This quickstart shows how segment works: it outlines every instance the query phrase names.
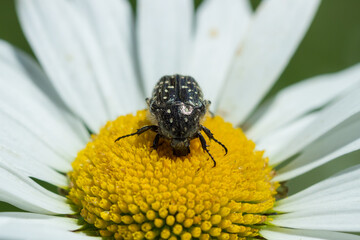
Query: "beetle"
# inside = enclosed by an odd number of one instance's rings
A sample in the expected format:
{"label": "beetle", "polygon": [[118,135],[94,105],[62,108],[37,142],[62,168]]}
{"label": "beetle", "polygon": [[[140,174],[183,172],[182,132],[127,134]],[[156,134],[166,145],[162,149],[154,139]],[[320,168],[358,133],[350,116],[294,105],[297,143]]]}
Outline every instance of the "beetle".
{"label": "beetle", "polygon": [[193,77],[176,74],[163,76],[154,87],[151,98],[146,98],[149,114],[149,119],[153,124],[145,126],[130,134],[118,137],[115,142],[121,139],[135,135],[139,135],[149,130],[157,133],[153,141],[152,147],[156,150],[158,148],[160,138],[164,138],[169,140],[175,156],[185,156],[190,153],[190,140],[198,138],[204,151],[206,151],[216,167],[216,162],[210,153],[207,147],[206,141],[201,132],[202,131],[207,135],[209,139],[213,140],[224,148],[226,156],[228,151],[225,145],[215,139],[211,131],[201,124],[208,110],[211,103],[209,100],[204,100],[202,91],[198,84]]}

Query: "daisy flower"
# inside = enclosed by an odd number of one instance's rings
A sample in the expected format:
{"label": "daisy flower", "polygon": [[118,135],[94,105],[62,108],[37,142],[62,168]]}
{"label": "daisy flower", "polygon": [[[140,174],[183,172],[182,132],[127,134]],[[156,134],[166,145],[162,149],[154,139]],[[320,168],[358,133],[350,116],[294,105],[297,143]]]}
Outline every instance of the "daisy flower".
{"label": "daisy flower", "polygon": [[[192,0],[139,0],[134,14],[127,0],[89,1],[73,0],[18,0],[17,9],[22,28],[41,66],[32,58],[4,41],[0,41],[0,199],[26,212],[0,212],[0,239],[89,239],[103,237],[119,239],[324,239],[360,239],[360,211],[360,165],[352,167],[295,194],[287,196],[283,182],[303,174],[332,160],[358,150],[360,146],[360,65],[356,65],[340,72],[313,77],[282,90],[269,100],[261,102],[265,95],[283,71],[310,25],[320,2],[316,0],[265,0],[254,13],[246,1],[234,0],[205,0],[195,12]],[[175,74],[192,75],[199,83],[207,99],[212,101],[211,109],[217,116],[205,118],[204,123],[228,149],[226,157],[221,146],[207,139],[209,150],[218,164],[215,168],[197,138],[191,141],[191,152],[187,156],[175,157],[167,140],[156,150],[151,148],[155,133],[150,132],[113,142],[117,137],[130,133],[149,123],[145,107],[145,99],[161,76]],[[49,190],[43,184],[58,187],[58,192]]]}

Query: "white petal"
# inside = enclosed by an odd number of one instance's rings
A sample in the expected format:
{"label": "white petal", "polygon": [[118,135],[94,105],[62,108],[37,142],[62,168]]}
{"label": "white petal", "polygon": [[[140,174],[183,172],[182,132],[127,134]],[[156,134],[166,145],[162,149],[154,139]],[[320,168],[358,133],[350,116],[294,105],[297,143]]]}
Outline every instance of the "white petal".
{"label": "white petal", "polygon": [[336,232],[315,230],[308,230],[290,229],[275,227],[267,227],[260,230],[261,236],[268,240],[341,240],[359,240],[360,236],[349,234]]}
{"label": "white petal", "polygon": [[87,22],[82,17],[68,1],[22,0],[18,2],[17,8],[21,25],[28,40],[40,62],[49,76],[54,86],[68,106],[85,121],[89,128],[96,132],[110,117],[110,106],[107,102],[113,97],[111,89],[109,89],[109,77],[103,63],[102,56]]}
{"label": "white petal", "polygon": [[[48,78],[35,60],[23,51],[0,39],[0,60],[1,72],[5,77],[0,79],[5,83],[1,85],[11,85],[10,89],[16,89],[25,101],[35,102],[39,104],[43,103],[42,107],[47,111],[55,115],[53,121],[57,119],[62,122],[66,119],[66,123],[71,126],[72,131],[80,137],[84,143],[90,138],[88,133],[81,122],[72,114],[70,112],[56,91]],[[56,111],[60,111],[60,113],[56,113]],[[32,97],[29,99],[28,95]],[[7,92],[5,91],[1,95]],[[10,79],[8,73],[11,77]]]}
{"label": "white petal", "polygon": [[249,2],[245,0],[227,0],[223,1],[215,0],[207,0],[202,3],[197,11],[196,22],[196,30],[193,48],[192,58],[189,57],[188,67],[185,72],[194,77],[199,83],[204,92],[207,99],[216,100],[220,89],[224,81],[235,53],[246,33],[252,13]]}
{"label": "white petal", "polygon": [[108,94],[105,94],[106,101],[110,108],[111,119],[141,108],[145,105],[144,97],[140,90],[140,83],[137,78],[135,71],[134,56],[134,38],[133,33],[134,21],[130,4],[128,0],[110,0],[106,1],[90,0],[88,1],[78,0],[76,1],[79,13],[83,13],[86,21],[93,32],[94,37],[97,41],[94,47],[98,47],[102,55],[102,62],[96,64],[103,64],[106,72],[109,74],[109,81],[102,81],[101,86],[107,88]]}
{"label": "white petal", "polygon": [[41,92],[35,85],[35,82],[44,87],[43,83],[49,81],[37,64],[28,56],[19,50],[0,40],[0,110],[1,114],[6,115],[13,119],[29,131],[37,138],[54,151],[65,158],[72,161],[79,150],[83,148],[89,137],[83,125],[66,110],[60,99],[52,99],[56,101],[56,105]]}
{"label": "white petal", "polygon": [[300,175],[341,156],[360,149],[360,113],[355,115],[325,135],[303,150],[300,156],[290,162],[289,164],[277,171],[277,175],[272,181],[285,181]]}
{"label": "white petal", "polygon": [[338,188],[328,189],[322,192],[323,195],[317,194],[318,199],[315,199],[315,196],[313,197],[308,196],[301,201],[302,202],[298,201],[287,204],[279,204],[279,206],[273,209],[280,210],[286,210],[287,214],[291,213],[302,214],[302,213],[307,214],[311,211],[315,215],[319,212],[333,214],[338,212],[342,212],[349,211],[347,212],[355,211],[360,211],[360,207],[359,204],[360,200],[359,189],[349,189],[350,187],[354,187],[354,183],[350,183],[342,185],[348,189],[344,190]]}
{"label": "white petal", "polygon": [[223,91],[221,93],[220,103],[218,107],[218,113],[225,117],[225,119],[236,124],[241,123],[256,106],[278,78],[289,61],[308,28],[319,4],[319,1],[311,0],[295,0],[291,1],[274,0],[270,1],[265,1],[261,4],[256,12],[249,32],[235,58]]}
{"label": "white petal", "polygon": [[320,182],[300,192],[282,200],[278,201],[274,209],[281,212],[296,212],[313,210],[326,210],[330,212],[334,210],[360,210],[359,200],[360,202],[360,180],[358,177],[360,173],[360,165],[357,165],[330,178]]}
{"label": "white petal", "polygon": [[188,59],[191,37],[193,13],[193,1],[189,0],[154,0],[150,1],[146,0],[141,0],[137,2],[137,35],[140,65],[145,88],[145,93],[149,96],[155,84],[163,75],[179,73],[183,72],[184,65]]}
{"label": "white petal", "polygon": [[4,146],[0,145],[0,167],[7,169],[12,169],[18,173],[23,175],[27,177],[32,177],[52,184],[56,186],[67,186],[67,178],[63,175],[59,173],[51,168],[33,159],[26,155],[21,154],[13,151],[9,149]]}
{"label": "white petal", "polygon": [[336,73],[317,76],[293,85],[279,92],[272,101],[270,106],[264,115],[246,132],[248,137],[255,140],[273,130],[284,125],[306,113],[323,106],[335,98],[360,82],[360,64],[359,64],[337,73]]}
{"label": "white petal", "polygon": [[271,162],[273,154],[278,152],[282,150],[284,145],[294,138],[305,129],[318,117],[318,113],[313,113],[301,118],[294,122],[269,134],[269,135],[262,137],[257,144],[256,148],[260,150],[265,150],[265,155],[269,157]]}
{"label": "white petal", "polygon": [[343,98],[327,107],[319,112],[319,116],[303,131],[294,138],[284,145],[280,151],[276,153],[270,158],[271,164],[277,164],[283,161],[297,153],[305,147],[312,142],[349,118],[360,112],[360,87],[357,87]]}
{"label": "white petal", "polygon": [[66,199],[47,190],[41,187],[32,180],[30,178],[22,176],[11,169],[4,169],[0,166],[0,201],[4,201],[24,210],[31,212],[46,214],[68,214],[72,213],[70,206],[66,203]]}
{"label": "white petal", "polygon": [[4,217],[0,217],[0,239],[15,239],[38,240],[45,240],[49,239],[60,240],[66,239],[67,240],[72,240],[95,239],[101,239],[97,237],[86,236],[80,233],[76,233],[68,231],[64,229],[60,228],[54,224],[55,222],[51,220],[49,222],[43,221],[30,221],[27,219],[20,219]]}
{"label": "white petal", "polygon": [[19,222],[24,221],[26,221],[31,224],[45,225],[49,227],[52,227],[65,230],[75,230],[79,228],[80,227],[77,223],[78,220],[73,218],[59,217],[40,214],[31,213],[23,212],[0,212],[0,219],[3,221],[7,220],[11,221],[15,221],[18,220]]}
{"label": "white petal", "polygon": [[15,119],[4,114],[0,110],[0,145],[4,146],[9,149],[15,152],[23,155],[38,161],[59,171],[66,172],[72,169],[71,168],[69,161],[65,160],[65,158],[52,150],[41,140],[33,135],[33,134],[29,129],[22,125]]}
{"label": "white petal", "polygon": [[355,209],[346,210],[342,209],[340,210],[334,209],[330,210],[330,209],[323,210],[311,209],[312,210],[290,213],[288,213],[274,217],[271,223],[277,226],[295,228],[305,229],[322,230],[337,231],[354,232],[360,232],[360,209],[354,210]]}

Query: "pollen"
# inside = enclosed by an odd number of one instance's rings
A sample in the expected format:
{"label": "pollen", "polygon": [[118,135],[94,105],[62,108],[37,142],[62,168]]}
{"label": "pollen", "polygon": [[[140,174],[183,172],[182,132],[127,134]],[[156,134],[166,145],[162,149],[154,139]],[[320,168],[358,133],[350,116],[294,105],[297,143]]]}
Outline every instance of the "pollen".
{"label": "pollen", "polygon": [[271,182],[274,172],[268,165],[268,159],[263,156],[263,151],[255,151],[255,144],[245,136],[241,129],[235,128],[220,117],[208,117],[203,124],[228,148],[228,154],[224,156],[224,151],[222,147],[206,138],[210,151],[217,163],[215,168],[208,154],[204,152],[198,139],[191,140],[190,153],[186,156],[180,157],[174,156],[169,142],[165,139],[160,139],[160,146],[155,150],[151,147],[156,133],[149,131],[140,135],[131,136],[114,143],[118,137],[131,133],[144,126],[151,124],[144,109],[135,115],[122,116],[113,121],[109,121],[78,155],[72,164],[73,171],[69,172],[70,186],[68,197],[79,210],[79,214],[100,236],[118,239],[246,239],[258,236],[260,227],[270,220],[269,214],[275,202],[275,195],[278,184]]}

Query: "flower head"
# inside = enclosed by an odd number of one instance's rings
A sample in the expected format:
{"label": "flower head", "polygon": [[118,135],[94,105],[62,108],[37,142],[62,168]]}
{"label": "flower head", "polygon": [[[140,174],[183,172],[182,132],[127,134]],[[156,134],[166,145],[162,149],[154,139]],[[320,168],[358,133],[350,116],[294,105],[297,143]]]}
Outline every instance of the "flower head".
{"label": "flower head", "polygon": [[102,236],[113,236],[117,239],[132,237],[150,239],[180,236],[184,239],[217,237],[224,239],[240,236],[257,236],[259,230],[257,226],[269,220],[267,214],[274,206],[277,183],[271,183],[273,172],[268,165],[268,160],[262,156],[263,152],[255,151],[255,144],[246,138],[241,129],[234,129],[229,123],[225,123],[220,117],[208,118],[204,125],[214,130],[216,135],[223,139],[230,152],[228,156],[224,156],[220,146],[210,143],[210,149],[217,161],[217,166],[213,167],[212,163],[202,149],[199,141],[191,141],[191,153],[183,158],[174,156],[168,143],[164,142],[157,150],[152,150],[150,144],[155,133],[144,134],[138,137],[129,138],[118,143],[113,142],[117,136],[126,134],[129,129],[138,129],[143,124],[148,124],[145,111],[140,111],[136,116],[128,115],[108,123],[79,154],[73,164],[73,171],[69,173],[71,189],[68,196],[81,210],[81,215],[86,221],[99,229]]}

